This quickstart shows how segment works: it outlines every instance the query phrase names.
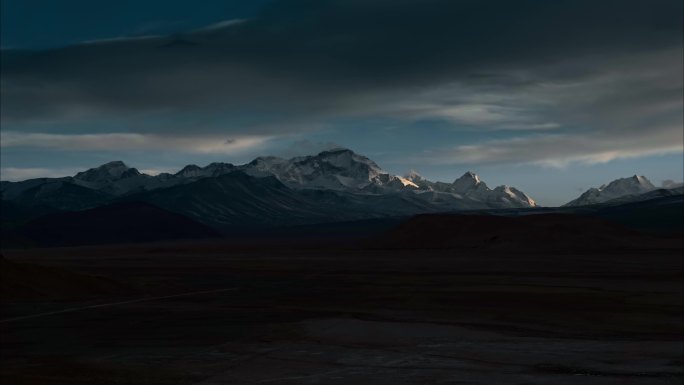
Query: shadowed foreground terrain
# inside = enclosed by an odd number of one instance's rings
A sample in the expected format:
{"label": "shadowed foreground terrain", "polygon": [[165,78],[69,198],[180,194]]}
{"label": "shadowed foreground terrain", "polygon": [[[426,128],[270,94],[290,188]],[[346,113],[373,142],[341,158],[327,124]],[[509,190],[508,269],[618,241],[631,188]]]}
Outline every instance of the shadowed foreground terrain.
{"label": "shadowed foreground terrain", "polygon": [[[242,241],[211,240],[188,242],[5,251],[14,271],[29,266],[80,277],[80,285],[52,279],[53,290],[13,290],[4,286],[0,320],[2,384],[575,384],[680,384],[683,378],[682,309],[682,237],[663,239],[628,232],[630,243],[612,243],[603,238],[600,247],[574,247],[567,241],[558,249],[526,247],[534,237],[520,238],[514,233],[499,235],[506,247],[490,241],[497,228],[472,220],[479,233],[489,228],[482,241],[444,243],[438,248],[421,248],[420,242],[405,239],[408,223],[389,234],[401,238],[393,248],[383,236],[361,246],[276,240]],[[450,227],[443,218],[420,226]],[[542,237],[553,236],[556,227],[552,226]],[[597,231],[591,227],[579,233]]]}

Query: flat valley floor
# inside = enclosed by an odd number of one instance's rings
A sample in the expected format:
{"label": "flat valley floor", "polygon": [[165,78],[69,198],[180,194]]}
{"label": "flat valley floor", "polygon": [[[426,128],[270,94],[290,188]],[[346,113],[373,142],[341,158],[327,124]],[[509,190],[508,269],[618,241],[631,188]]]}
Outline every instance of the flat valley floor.
{"label": "flat valley floor", "polygon": [[49,267],[50,284],[43,291],[16,287],[2,299],[0,322],[1,384],[274,384],[583,384],[681,384],[683,379],[683,261],[680,246],[634,250],[572,251],[559,252],[482,249],[448,250],[387,250],[289,243],[231,245],[226,241],[187,243],[4,251],[7,260],[25,267],[34,264]]}

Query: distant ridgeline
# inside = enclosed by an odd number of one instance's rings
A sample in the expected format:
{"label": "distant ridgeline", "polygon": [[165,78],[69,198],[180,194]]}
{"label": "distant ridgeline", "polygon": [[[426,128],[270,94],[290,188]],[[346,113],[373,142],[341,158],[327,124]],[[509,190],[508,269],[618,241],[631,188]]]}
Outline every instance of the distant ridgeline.
{"label": "distant ridgeline", "polygon": [[402,177],[383,171],[374,161],[346,149],[321,152],[317,155],[287,159],[272,157],[260,157],[245,165],[213,163],[205,167],[190,165],[174,174],[145,175],[117,160],[80,173],[72,177],[31,179],[21,182],[1,182],[2,198],[19,205],[56,210],[82,210],[124,200],[146,202],[168,210],[178,212],[214,226],[299,224],[410,215],[420,213],[476,209],[535,208],[535,202],[524,193],[512,187],[502,186],[491,189],[473,173],[468,172],[452,183],[432,182],[415,173]]}
{"label": "distant ridgeline", "polygon": [[[145,175],[117,160],[79,173],[72,177],[31,179],[19,182],[1,182],[3,228],[31,238],[53,226],[72,224],[75,230],[87,228],[126,233],[126,219],[107,207],[118,207],[134,221],[151,225],[167,221],[192,230],[179,233],[167,226],[165,231],[149,234],[131,234],[122,236],[123,241],[203,237],[216,236],[212,229],[225,233],[238,229],[257,229],[407,217],[423,213],[470,212],[516,215],[553,211],[557,212],[616,211],[615,206],[668,199],[671,204],[681,197],[682,187],[658,190],[645,177],[624,178],[586,192],[562,208],[539,208],[529,196],[514,187],[504,186],[489,188],[475,173],[467,172],[452,183],[429,181],[413,171],[404,177],[385,172],[373,161],[348,149],[337,149],[310,156],[292,158],[260,157],[247,164],[212,163],[204,167],[189,165],[174,174]],[[91,210],[79,215],[59,216],[84,210]],[[650,222],[642,218],[631,222]],[[102,241],[118,241],[104,237]],[[99,228],[90,222],[97,221]]]}

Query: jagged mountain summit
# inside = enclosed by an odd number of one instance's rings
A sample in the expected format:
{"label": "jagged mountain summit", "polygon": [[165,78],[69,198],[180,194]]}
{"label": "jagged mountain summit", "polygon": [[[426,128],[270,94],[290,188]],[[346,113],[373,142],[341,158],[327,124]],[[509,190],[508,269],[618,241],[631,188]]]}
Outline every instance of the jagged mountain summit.
{"label": "jagged mountain summit", "polygon": [[591,188],[575,199],[563,205],[568,207],[575,206],[581,206],[597,204],[628,196],[643,194],[657,189],[646,177],[635,175],[631,177],[617,179],[609,183],[596,188]]}
{"label": "jagged mountain summit", "polygon": [[394,190],[406,187],[419,188],[415,184],[405,178],[394,175],[382,170],[375,162],[366,157],[347,149],[338,149],[325,151],[313,156],[296,157],[288,160],[274,157],[261,157],[240,168],[248,174],[255,176],[272,175],[290,187],[300,189],[320,189],[380,192],[384,189]]}
{"label": "jagged mountain summit", "polygon": [[205,167],[201,167],[196,165],[187,165],[173,176],[186,179],[199,179],[209,177],[215,177],[235,171],[237,167],[232,164],[228,163],[214,162]]}
{"label": "jagged mountain summit", "polygon": [[95,168],[93,168],[86,171],[77,173],[74,177],[76,179],[88,182],[103,182],[132,177],[139,175],[141,174],[137,169],[128,167],[121,161],[113,161]]}
{"label": "jagged mountain summit", "polygon": [[452,183],[438,182],[431,182],[423,177],[415,171],[411,171],[406,175],[406,179],[414,183],[422,190],[432,191],[451,194],[464,199],[486,203],[491,206],[516,207],[536,207],[536,202],[524,193],[516,188],[504,185],[491,189],[474,172],[468,171]]}
{"label": "jagged mountain summit", "polygon": [[175,174],[165,173],[153,176],[142,173],[120,161],[111,162],[79,173],[72,177],[35,179],[18,182],[1,182],[2,199],[25,205],[40,205],[62,210],[81,210],[123,200],[136,200],[181,213],[203,222],[222,226],[267,223],[277,224],[322,222],[328,220],[349,220],[413,214],[429,212],[445,212],[472,209],[527,208],[536,206],[535,201],[514,187],[502,186],[491,189],[473,172],[468,172],[451,183],[429,181],[415,172],[404,177],[386,172],[372,160],[348,149],[335,149],[314,155],[287,159],[275,157],[259,157],[246,164],[213,163],[203,167],[189,164]]}

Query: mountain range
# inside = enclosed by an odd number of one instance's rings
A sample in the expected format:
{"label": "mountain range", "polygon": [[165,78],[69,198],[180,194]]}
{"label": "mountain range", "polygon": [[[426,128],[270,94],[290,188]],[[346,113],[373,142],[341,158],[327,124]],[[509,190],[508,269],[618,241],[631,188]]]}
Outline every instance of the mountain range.
{"label": "mountain range", "polygon": [[[452,182],[431,181],[412,171],[403,177],[388,173],[370,159],[345,148],[321,152],[316,155],[291,158],[259,157],[246,164],[212,163],[204,167],[189,164],[174,174],[164,173],[155,176],[144,174],[120,161],[115,161],[78,173],[71,177],[33,179],[17,182],[0,182],[4,210],[3,221],[7,221],[8,213],[17,218],[36,218],[38,213],[72,212],[119,204],[145,204],[182,215],[187,218],[224,231],[241,228],[280,227],[410,216],[427,213],[444,213],[468,210],[526,210],[538,208],[536,202],[522,191],[510,186],[490,187],[470,170]],[[600,187],[590,189],[564,206],[570,208],[591,205],[608,205],[682,194],[682,187],[671,189],[658,189],[642,175],[616,180]]]}
{"label": "mountain range", "polygon": [[662,197],[683,194],[684,190],[681,184],[672,186],[668,188],[656,188],[646,177],[636,175],[626,178],[620,178],[596,188],[591,188],[586,191],[577,198],[565,204],[564,207],[569,207],[586,206],[602,204],[618,204],[637,201],[646,200]]}
{"label": "mountain range", "polygon": [[26,206],[39,206],[68,211],[81,210],[123,201],[145,202],[220,227],[301,224],[374,218],[422,213],[480,209],[526,208],[535,207],[536,202],[519,190],[508,186],[501,186],[491,189],[474,173],[468,172],[451,183],[429,181],[415,173],[402,177],[385,172],[373,161],[348,149],[323,151],[316,155],[286,159],[274,157],[259,157],[246,164],[213,163],[203,167],[187,165],[175,174],[165,173],[154,176],[144,174],[120,161],[115,161],[78,173],[72,177],[31,179],[19,182],[1,182],[0,189],[3,200]]}

